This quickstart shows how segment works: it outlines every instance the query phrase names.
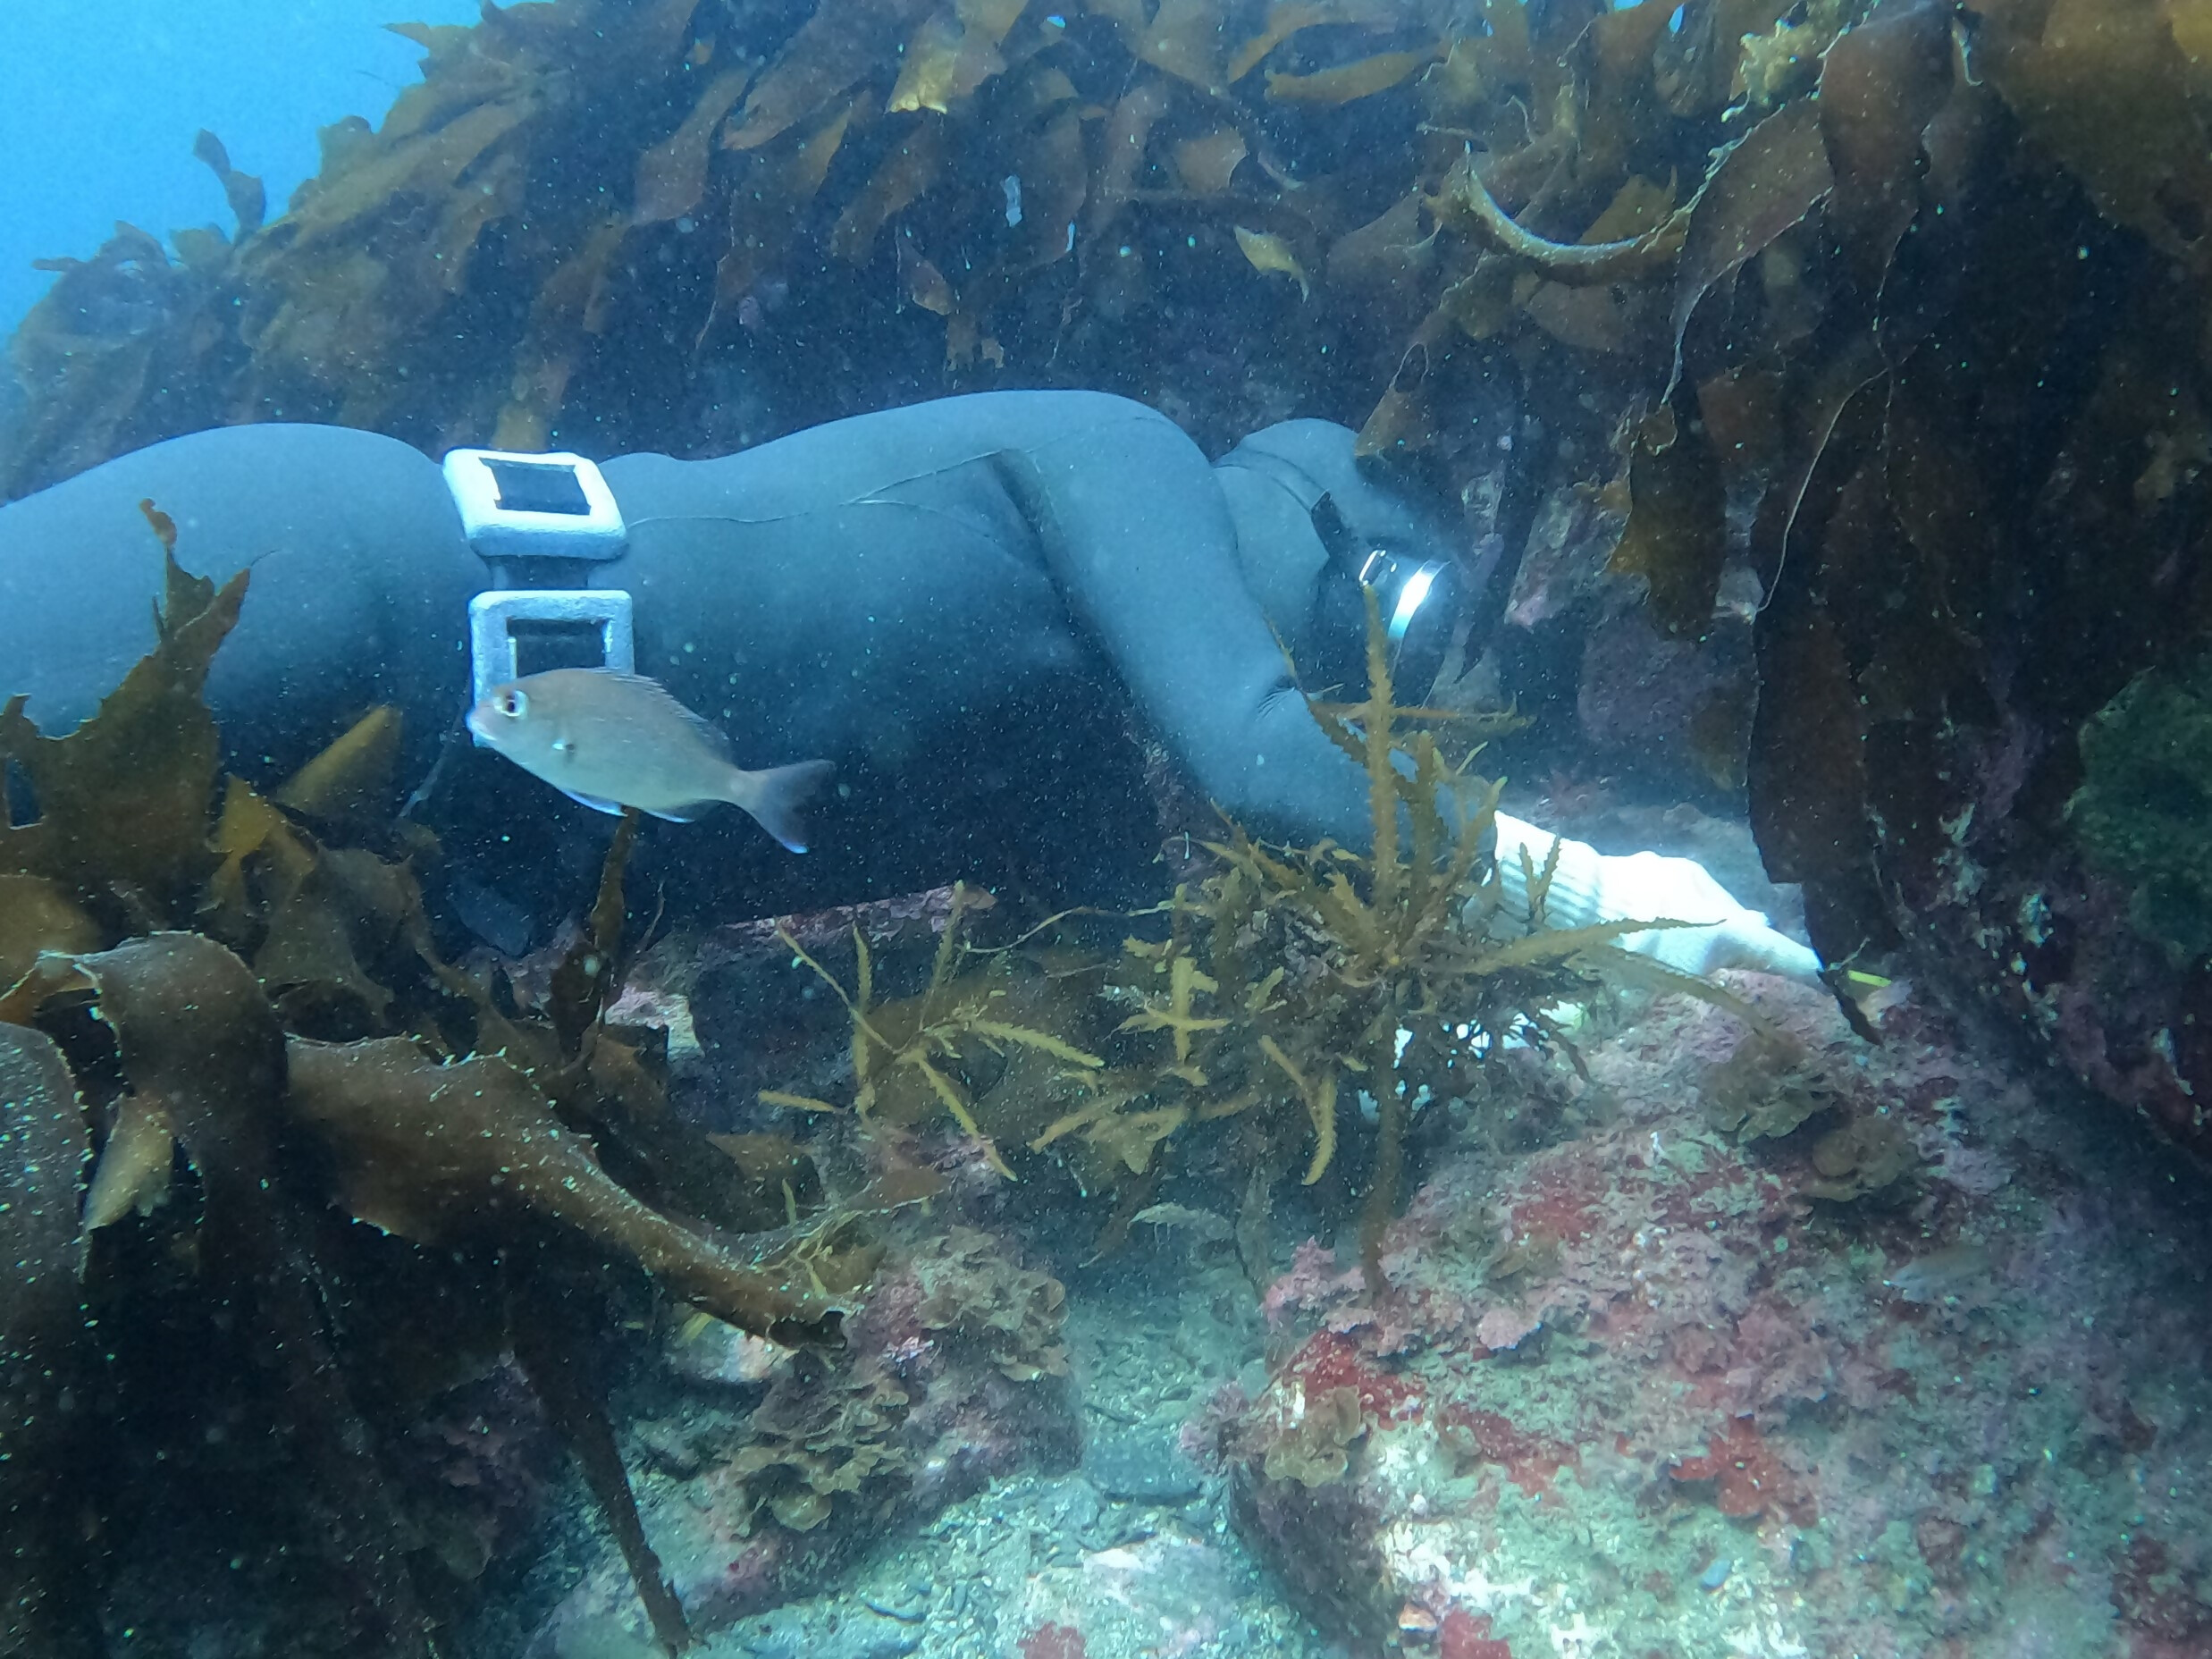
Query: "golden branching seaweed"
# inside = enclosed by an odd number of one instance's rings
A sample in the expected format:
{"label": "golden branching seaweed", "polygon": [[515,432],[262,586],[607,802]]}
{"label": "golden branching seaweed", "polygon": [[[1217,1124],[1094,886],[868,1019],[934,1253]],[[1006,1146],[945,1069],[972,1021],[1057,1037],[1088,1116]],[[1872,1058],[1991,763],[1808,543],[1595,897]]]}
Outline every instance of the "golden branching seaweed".
{"label": "golden branching seaweed", "polygon": [[[1479,1053],[1517,1032],[1549,1030],[1545,1008],[1588,984],[1583,958],[1631,930],[1623,924],[1518,933],[1489,854],[1497,793],[1444,760],[1429,712],[1396,703],[1384,633],[1369,594],[1367,696],[1358,703],[1314,705],[1322,728],[1368,779],[1372,834],[1365,855],[1329,844],[1306,849],[1269,848],[1232,824],[1229,840],[1210,846],[1224,866],[1193,897],[1178,893],[1169,939],[1129,947],[1168,988],[1124,1029],[1168,1031],[1173,1052],[1141,1099],[1151,1113],[1181,1108],[1197,1119],[1226,1116],[1270,1100],[1286,1106],[1312,1129],[1308,1184],[1325,1174],[1339,1145],[1339,1091],[1349,1079],[1375,1104],[1378,1124],[1362,1226],[1363,1266],[1379,1292],[1383,1234],[1396,1208],[1406,1124],[1418,1102],[1479,1093]],[[1092,1139],[1112,1132],[1107,1117],[1081,1125]],[[1540,907],[1549,873],[1537,872],[1530,888]],[[1212,1015],[1198,1015],[1192,998],[1203,990]]]}
{"label": "golden branching seaweed", "polygon": [[[1302,850],[1260,844],[1232,822],[1226,840],[1207,845],[1217,870],[1147,914],[1165,937],[1127,937],[1092,1007],[1061,1012],[1106,1027],[1092,1049],[997,1012],[1011,998],[1004,950],[975,961],[961,931],[978,899],[957,888],[926,991],[902,1004],[878,1006],[867,941],[854,935],[859,981],[852,993],[787,933],[781,941],[837,991],[851,1014],[856,1109],[880,1112],[896,1079],[923,1086],[895,1116],[912,1122],[921,1109],[947,1111],[1003,1174],[1012,1171],[952,1068],[972,1048],[1020,1048],[1059,1066],[1051,1079],[1030,1077],[1032,1107],[1072,1093],[1072,1103],[1024,1141],[1033,1154],[1083,1148],[1100,1183],[1147,1191],[1163,1150],[1187,1126],[1257,1112],[1277,1138],[1310,1137],[1304,1180],[1315,1184],[1331,1169],[1342,1139],[1341,1099],[1352,1089],[1373,1101],[1378,1120],[1362,1227],[1364,1262],[1379,1292],[1382,1237],[1398,1202],[1404,1131],[1418,1103],[1483,1093],[1482,1056],[1497,1043],[1556,1035],[1548,1007],[1587,991],[1596,962],[1635,921],[1561,931],[1541,925],[1549,870],[1527,872],[1532,909],[1515,917],[1490,856],[1497,793],[1446,760],[1434,725],[1447,715],[1396,703],[1384,627],[1369,594],[1367,696],[1356,703],[1314,703],[1315,718],[1368,780],[1372,838],[1365,854],[1328,843]],[[831,1111],[828,1102],[778,1094],[782,1103]]]}
{"label": "golden branching seaweed", "polygon": [[[851,993],[786,931],[778,939],[842,1000],[852,1018],[851,1052],[854,1087],[854,1111],[864,1117],[879,1107],[886,1087],[918,1083],[950,1115],[999,1173],[1011,1178],[1013,1172],[977,1121],[970,1098],[952,1073],[966,1049],[980,1047],[1002,1054],[1009,1044],[1027,1048],[1076,1067],[1096,1069],[1104,1064],[1099,1057],[1042,1030],[996,1017],[1006,992],[985,972],[964,971],[963,917],[993,903],[988,895],[956,884],[926,989],[918,998],[886,1006],[876,1004],[872,958],[865,938],[855,929],[854,936],[858,967],[855,989]],[[830,1110],[829,1103],[780,1094],[783,1102]]]}

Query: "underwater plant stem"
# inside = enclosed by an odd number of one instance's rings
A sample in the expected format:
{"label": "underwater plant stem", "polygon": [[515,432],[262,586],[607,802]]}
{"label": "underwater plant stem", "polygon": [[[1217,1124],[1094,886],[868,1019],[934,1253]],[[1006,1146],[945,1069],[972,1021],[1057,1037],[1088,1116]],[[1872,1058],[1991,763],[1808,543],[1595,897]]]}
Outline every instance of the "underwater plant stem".
{"label": "underwater plant stem", "polygon": [[1367,616],[1367,657],[1369,697],[1363,713],[1372,826],[1371,907],[1387,931],[1401,883],[1399,840],[1400,782],[1392,760],[1395,703],[1387,644],[1375,590],[1362,585]]}
{"label": "underwater plant stem", "polygon": [[1378,1114],[1375,1157],[1361,1221],[1361,1268],[1368,1296],[1379,1299],[1390,1290],[1380,1262],[1387,1229],[1394,1215],[1403,1166],[1403,1138],[1407,1115],[1406,1099],[1392,1081],[1392,1068],[1383,1067],[1374,1073]]}
{"label": "underwater plant stem", "polygon": [[1529,263],[1545,278],[1566,286],[1599,286],[1652,276],[1671,265],[1687,237],[1690,205],[1677,210],[1657,227],[1635,239],[1592,244],[1559,243],[1535,234],[1516,223],[1495,200],[1470,163],[1462,163],[1446,184],[1440,204],[1462,210],[1476,230],[1500,251]]}
{"label": "underwater plant stem", "polygon": [[575,1453],[613,1534],[660,1646],[671,1656],[697,1646],[677,1593],[647,1539],[606,1411],[602,1386],[591,1373],[592,1328],[576,1316],[569,1297],[551,1286],[520,1280],[509,1287],[510,1321],[515,1357],[559,1434]]}
{"label": "underwater plant stem", "polygon": [[585,934],[555,967],[551,1010],[562,1054],[570,1058],[578,1057],[596,1027],[611,988],[619,981],[618,955],[625,915],[624,872],[643,817],[636,808],[627,808],[604,855],[601,878]]}
{"label": "underwater plant stem", "polygon": [[[896,1057],[901,1049],[882,1035],[867,1019],[871,974],[865,941],[854,931],[862,968],[863,982],[862,998],[857,1001],[848,994],[833,974],[799,944],[795,936],[779,926],[776,938],[793,952],[797,960],[813,971],[834,993],[851,1016],[856,1030],[888,1055]],[[855,1064],[860,1082],[866,1082],[868,1067]]]}

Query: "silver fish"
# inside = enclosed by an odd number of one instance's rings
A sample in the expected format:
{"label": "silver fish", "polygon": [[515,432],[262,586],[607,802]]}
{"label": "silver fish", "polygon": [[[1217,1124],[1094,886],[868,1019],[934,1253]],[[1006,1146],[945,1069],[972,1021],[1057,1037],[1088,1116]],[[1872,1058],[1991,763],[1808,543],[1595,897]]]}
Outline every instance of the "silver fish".
{"label": "silver fish", "polygon": [[1905,1301],[1922,1303],[1939,1302],[1954,1297],[1964,1300],[1974,1296],[1993,1267],[1993,1253],[1984,1245],[1962,1241],[1907,1261],[1882,1282]]}
{"label": "silver fish", "polygon": [[479,742],[594,811],[618,814],[626,805],[675,822],[696,820],[723,803],[739,806],[793,853],[807,850],[799,807],[833,771],[827,761],[812,761],[753,772],[735,765],[725,736],[650,678],[599,669],[560,669],[501,685],[468,712],[466,722]]}

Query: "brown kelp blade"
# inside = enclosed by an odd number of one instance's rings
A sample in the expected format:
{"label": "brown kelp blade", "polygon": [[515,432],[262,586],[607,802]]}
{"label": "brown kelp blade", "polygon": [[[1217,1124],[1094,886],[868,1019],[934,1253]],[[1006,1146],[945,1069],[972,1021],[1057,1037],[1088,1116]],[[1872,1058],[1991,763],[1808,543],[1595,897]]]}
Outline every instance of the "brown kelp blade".
{"label": "brown kelp blade", "polygon": [[502,1059],[486,1055],[445,1065],[426,1057],[408,1039],[391,1038],[337,1046],[295,1039],[291,1048],[292,1107],[336,1154],[342,1197],[357,1217],[421,1242],[478,1231],[502,1216],[526,1215],[559,1223],[612,1254],[632,1260],[677,1294],[733,1324],[788,1343],[825,1339],[836,1310],[820,1297],[795,1292],[643,1203],[605,1175],[583,1138],[565,1130],[538,1088]]}
{"label": "brown kelp blade", "polygon": [[77,1271],[76,1210],[90,1141],[73,1081],[57,1047],[38,1031],[0,1023],[0,1141],[8,1153],[0,1171],[0,1251],[12,1267],[0,1301],[0,1653],[84,1659],[102,1651],[80,1562],[75,1561],[65,1493],[83,1415],[64,1409],[89,1353]]}
{"label": "brown kelp blade", "polygon": [[282,1030],[252,970],[223,945],[198,934],[164,932],[131,939],[114,950],[60,961],[71,970],[46,981],[63,991],[88,981],[97,992],[97,1016],[114,1031],[123,1077],[139,1101],[157,1102],[201,1176],[205,1211],[200,1252],[217,1292],[235,1307],[280,1379],[299,1454],[315,1483],[324,1551],[351,1581],[341,1590],[392,1656],[426,1655],[425,1621],[404,1555],[397,1545],[402,1529],[309,1288],[314,1271],[296,1232],[304,1195],[277,1152],[286,1100],[287,1068]]}
{"label": "brown kelp blade", "polygon": [[0,765],[19,768],[36,804],[35,821],[13,826],[0,822],[0,871],[44,876],[103,921],[136,927],[157,926],[188,914],[186,904],[216,861],[206,842],[220,747],[216,727],[201,697],[211,659],[237,619],[248,580],[243,571],[220,588],[168,560],[166,602],[157,614],[158,643],[80,728],[63,737],[45,737],[22,711],[27,699],[17,695],[0,709]]}
{"label": "brown kelp blade", "polygon": [[236,1268],[252,1277],[273,1269],[275,1243],[270,1227],[273,1141],[282,1107],[286,1071],[282,1032],[257,978],[231,951],[202,935],[164,931],[129,940],[114,949],[75,958],[75,971],[97,990],[98,1017],[114,1032],[123,1073],[136,1095],[160,1103],[205,1183],[209,1228],[240,1252]]}
{"label": "brown kelp blade", "polygon": [[101,942],[97,925],[59,884],[41,876],[0,874],[0,989],[12,986],[27,973],[41,952],[73,953],[93,949]]}

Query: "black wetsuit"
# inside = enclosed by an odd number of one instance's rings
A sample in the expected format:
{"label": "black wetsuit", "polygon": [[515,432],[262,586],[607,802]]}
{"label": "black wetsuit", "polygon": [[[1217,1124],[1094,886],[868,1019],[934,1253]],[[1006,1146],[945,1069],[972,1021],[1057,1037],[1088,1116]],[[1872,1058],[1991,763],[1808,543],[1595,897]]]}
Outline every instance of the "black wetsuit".
{"label": "black wetsuit", "polygon": [[[657,832],[647,857],[692,888],[778,909],[1029,869],[1073,887],[1151,854],[1158,835],[1131,728],[1155,734],[1198,791],[1261,833],[1291,839],[1365,838],[1364,781],[1316,727],[1288,673],[1270,621],[1304,661],[1343,662],[1341,586],[1309,512],[1323,490],[1362,544],[1440,547],[1440,526],[1354,468],[1344,428],[1299,421],[1258,434],[1216,467],[1157,411],[1101,393],[1014,392],[949,400],[845,420],[712,461],[634,454],[602,464],[629,530],[627,553],[584,572],[582,585],[627,588],[635,597],[637,669],[724,727],[748,767],[822,756],[837,763],[837,781],[810,813],[815,852],[795,860],[735,811]],[[160,552],[137,503],[149,498],[177,521],[181,563],[219,578],[249,564],[250,595],[208,686],[236,770],[261,780],[281,776],[379,702],[404,711],[409,779],[425,773],[467,700],[467,603],[492,577],[467,543],[436,463],[394,440],[333,427],[254,425],[153,445],[0,509],[0,693],[29,692],[29,714],[49,733],[81,720],[149,645]],[[587,883],[597,819],[492,754],[467,752],[442,773],[432,817],[476,877],[542,911]]]}

